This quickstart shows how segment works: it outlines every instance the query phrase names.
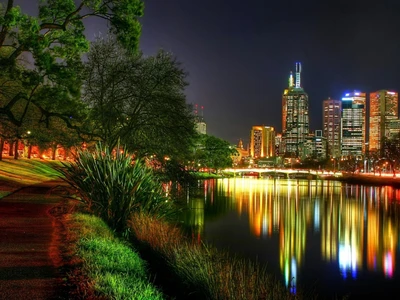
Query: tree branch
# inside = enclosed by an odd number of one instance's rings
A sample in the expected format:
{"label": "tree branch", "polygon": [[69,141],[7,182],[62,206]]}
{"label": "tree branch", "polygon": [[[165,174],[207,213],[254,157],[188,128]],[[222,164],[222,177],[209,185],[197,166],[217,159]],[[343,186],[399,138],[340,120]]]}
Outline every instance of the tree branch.
{"label": "tree branch", "polygon": [[[65,31],[67,26],[70,22],[72,17],[80,12],[84,5],[84,2],[82,2],[77,9],[69,14],[65,19],[63,24],[47,23],[42,23],[40,27],[40,30],[46,29],[50,29],[63,30]],[[79,19],[81,19],[80,17]]]}
{"label": "tree branch", "polygon": [[[2,26],[0,33],[0,47],[2,46],[4,42],[9,29],[9,27],[7,26]],[[9,12],[13,6],[13,0],[8,0],[8,2],[6,10],[4,16],[6,16]]]}

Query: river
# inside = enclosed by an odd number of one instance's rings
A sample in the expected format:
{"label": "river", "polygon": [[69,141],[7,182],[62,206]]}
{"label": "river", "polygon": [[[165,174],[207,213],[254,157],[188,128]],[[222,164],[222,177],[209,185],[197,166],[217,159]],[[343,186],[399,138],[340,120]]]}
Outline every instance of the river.
{"label": "river", "polygon": [[255,260],[266,265],[268,270],[278,278],[295,294],[299,289],[308,292],[317,293],[321,299],[339,299],[345,295],[352,299],[361,299],[365,297],[385,297],[385,299],[399,299],[394,296],[400,292],[399,252],[400,214],[400,191],[388,186],[379,187],[352,185],[336,181],[316,180],[231,178],[200,181],[197,187],[190,190],[186,196],[186,209],[182,217],[186,225],[191,228],[194,238]]}

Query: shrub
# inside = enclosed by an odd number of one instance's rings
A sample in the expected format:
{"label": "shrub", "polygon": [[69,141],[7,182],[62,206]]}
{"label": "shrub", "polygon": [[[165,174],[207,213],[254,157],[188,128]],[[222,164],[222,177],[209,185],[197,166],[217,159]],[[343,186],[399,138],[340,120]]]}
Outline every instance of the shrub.
{"label": "shrub", "polygon": [[114,153],[107,147],[102,148],[101,144],[97,144],[93,152],[85,151],[79,151],[75,163],[69,164],[65,164],[59,171],[65,176],[64,180],[68,182],[76,191],[76,195],[86,206],[89,211],[105,220],[109,226],[118,232],[124,231],[127,227],[126,222],[133,211],[142,211],[158,217],[167,216],[173,212],[172,207],[172,203],[162,193],[162,185],[158,181],[152,170],[145,165],[144,161],[139,159],[135,160],[123,148],[123,151]]}

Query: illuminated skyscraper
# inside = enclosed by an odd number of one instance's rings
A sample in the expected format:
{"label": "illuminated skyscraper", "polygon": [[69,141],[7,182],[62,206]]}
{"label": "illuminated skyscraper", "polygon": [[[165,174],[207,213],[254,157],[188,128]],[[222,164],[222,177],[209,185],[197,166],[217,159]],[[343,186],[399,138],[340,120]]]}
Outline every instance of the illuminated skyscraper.
{"label": "illuminated skyscraper", "polygon": [[201,108],[201,112],[199,115],[198,110],[198,106],[196,103],[194,107],[195,125],[196,131],[201,134],[205,134],[207,133],[207,129],[205,121],[203,115],[203,111],[204,107],[202,105]]}
{"label": "illuminated skyscraper", "polygon": [[365,129],[366,113],[365,115],[366,103],[366,93],[362,92],[355,92],[346,94],[342,99],[341,129],[341,154],[344,156],[361,156],[365,151],[366,134]]}
{"label": "illuminated skyscraper", "polygon": [[341,114],[342,102],[339,100],[335,100],[329,98],[323,101],[323,136],[327,139],[328,149],[328,155],[335,157],[340,157],[341,153],[340,141],[341,119]]}
{"label": "illuminated skyscraper", "polygon": [[287,157],[301,157],[304,155],[303,151],[305,139],[309,132],[309,114],[308,95],[301,86],[301,65],[298,61],[296,64],[296,74],[295,83],[294,83],[292,71],[290,74],[289,79],[289,85],[287,89],[285,89],[282,98],[282,135],[284,154]]}
{"label": "illuminated skyscraper", "polygon": [[381,90],[374,92],[370,93],[369,120],[369,147],[370,151],[378,151],[381,149],[382,141],[382,137],[390,137],[391,121],[398,119],[398,93],[385,90]]}
{"label": "illuminated skyscraper", "polygon": [[254,158],[267,158],[275,156],[275,131],[273,127],[267,126],[253,126],[251,131],[250,144],[250,156]]}

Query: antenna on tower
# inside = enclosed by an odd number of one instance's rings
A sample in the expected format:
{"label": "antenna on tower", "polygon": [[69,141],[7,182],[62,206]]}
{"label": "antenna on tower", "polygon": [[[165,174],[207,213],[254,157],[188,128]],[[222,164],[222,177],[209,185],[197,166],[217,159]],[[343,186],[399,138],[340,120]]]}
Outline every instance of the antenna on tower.
{"label": "antenna on tower", "polygon": [[204,106],[201,106],[201,116],[203,119],[204,113],[203,115],[204,111]]}
{"label": "antenna on tower", "polygon": [[301,88],[301,64],[300,62],[296,62],[296,83],[295,87],[297,88]]}
{"label": "antenna on tower", "polygon": [[289,82],[289,88],[292,88],[294,84],[293,77],[293,73],[294,72],[290,71]]}

